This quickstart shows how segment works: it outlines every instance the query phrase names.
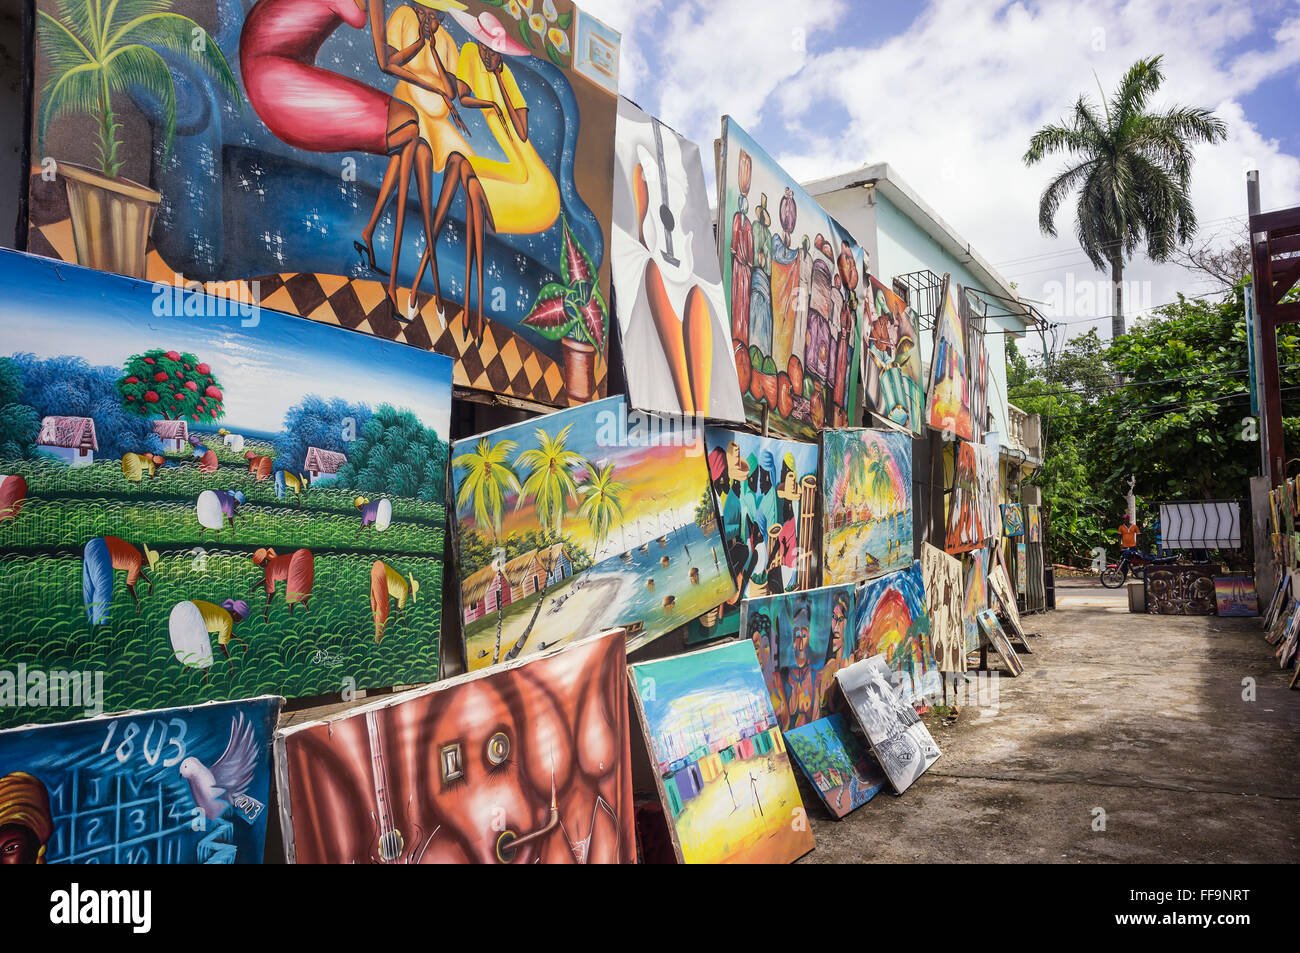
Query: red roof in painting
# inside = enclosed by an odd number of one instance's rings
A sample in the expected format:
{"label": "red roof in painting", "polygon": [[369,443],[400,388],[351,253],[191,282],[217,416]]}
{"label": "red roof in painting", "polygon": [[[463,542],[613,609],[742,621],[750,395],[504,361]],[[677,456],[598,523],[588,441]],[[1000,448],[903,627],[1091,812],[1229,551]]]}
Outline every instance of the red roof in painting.
{"label": "red roof in painting", "polygon": [[51,415],[42,418],[37,445],[72,449],[99,450],[94,421],[90,417],[56,416]]}
{"label": "red roof in painting", "polygon": [[304,460],[304,468],[308,470],[323,474],[336,474],[339,469],[347,460],[346,454],[313,447],[308,447]]}

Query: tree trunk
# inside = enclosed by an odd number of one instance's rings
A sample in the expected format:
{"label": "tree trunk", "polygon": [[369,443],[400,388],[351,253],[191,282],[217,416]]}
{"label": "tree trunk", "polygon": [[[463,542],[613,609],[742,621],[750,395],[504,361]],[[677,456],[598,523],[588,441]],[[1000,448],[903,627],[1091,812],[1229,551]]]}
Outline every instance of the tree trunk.
{"label": "tree trunk", "polygon": [[1112,258],[1111,263],[1111,275],[1113,295],[1112,322],[1112,341],[1125,333],[1125,323],[1123,311],[1123,292],[1122,287],[1124,263],[1122,258]]}

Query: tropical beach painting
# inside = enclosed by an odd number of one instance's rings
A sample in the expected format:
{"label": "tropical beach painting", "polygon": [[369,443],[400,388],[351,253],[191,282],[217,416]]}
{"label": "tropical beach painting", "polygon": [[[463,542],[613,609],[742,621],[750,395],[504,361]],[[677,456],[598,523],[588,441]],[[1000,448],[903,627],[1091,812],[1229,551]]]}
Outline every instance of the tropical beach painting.
{"label": "tropical beach painting", "polygon": [[908,567],[913,558],[912,479],[912,441],[909,434],[873,429],[835,429],[822,432],[823,582],[827,585],[870,578]]}
{"label": "tropical beach painting", "polygon": [[616,397],[552,414],[456,442],[451,461],[461,618],[468,667],[475,670],[618,626],[626,630],[629,651],[717,608],[736,593],[710,493],[701,429],[691,425],[629,411],[623,398]]}
{"label": "tropical beach painting", "polygon": [[925,417],[927,426],[967,441],[974,439],[970,401],[969,368],[965,341],[965,330],[957,296],[963,292],[960,286],[947,277],[934,332],[934,356],[931,362]]}
{"label": "tropical beach painting", "polygon": [[753,646],[747,641],[732,641],[684,655],[628,666],[630,682],[678,860],[684,863],[790,863],[815,847],[782,733],[772,708]]}
{"label": "tropical beach painting", "polygon": [[903,299],[874,276],[869,276],[870,293],[866,300],[867,311],[864,315],[865,355],[864,383],[868,409],[885,423],[918,436],[923,432],[925,393],[922,375],[919,329],[920,317]]}
{"label": "tropical beach painting", "polygon": [[904,698],[918,705],[942,691],[940,671],[933,653],[930,624],[921,565],[918,559],[909,568],[870,581],[859,587],[853,630],[856,634],[858,658],[881,656],[889,668]]}
{"label": "tropical beach painting", "polygon": [[[438,677],[451,377],[450,359],[262,308],[253,318],[221,309],[217,300],[201,294],[160,295],[146,283],[12,252],[0,252],[0,470],[21,482],[20,501],[0,516],[0,660],[43,670],[102,670],[105,710],[144,709],[273,693],[297,697],[428,681]],[[54,705],[23,710],[0,708],[0,723],[79,718],[80,708]]]}
{"label": "tropical beach painting", "polygon": [[841,819],[876,795],[888,781],[866,747],[852,732],[844,715],[835,713],[800,727],[785,732],[786,743],[797,764],[816,789],[826,807],[836,819]]}
{"label": "tropical beach painting", "polygon": [[1221,576],[1214,579],[1217,613],[1221,617],[1243,616],[1250,617],[1259,615],[1259,602],[1254,579],[1246,576]]}

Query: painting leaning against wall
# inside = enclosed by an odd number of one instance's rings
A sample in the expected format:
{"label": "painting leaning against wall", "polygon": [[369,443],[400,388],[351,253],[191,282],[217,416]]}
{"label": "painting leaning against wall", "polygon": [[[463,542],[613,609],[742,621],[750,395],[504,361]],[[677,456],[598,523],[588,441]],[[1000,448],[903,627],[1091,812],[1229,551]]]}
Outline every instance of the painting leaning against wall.
{"label": "painting leaning against wall", "polygon": [[328,2],[324,0],[126,0],[104,5],[37,0],[28,251],[167,284],[202,281],[210,291],[452,356],[456,385],[554,405],[583,401],[605,393],[612,179],[619,37],[566,0],[549,0],[534,10],[509,0]]}
{"label": "painting leaning against wall", "polygon": [[966,636],[963,615],[965,590],[961,561],[928,543],[923,543],[920,561],[931,628],[931,645],[939,672],[965,672],[967,668]]}
{"label": "painting leaning against wall", "polygon": [[931,363],[925,415],[927,426],[967,441],[975,439],[970,406],[969,366],[966,345],[966,333],[958,297],[962,288],[947,277],[934,332],[934,356]]}
{"label": "painting leaning against wall", "polygon": [[[438,677],[451,374],[448,358],[263,309],[253,319],[219,311],[210,296],[184,295],[174,316],[142,320],[162,298],[142,282],[0,251],[0,337],[1,471],[22,477],[25,499],[0,519],[0,602],[9,623],[0,629],[0,659],[45,670],[88,669],[104,671],[104,709],[151,708],[275,692],[294,697],[426,681]],[[4,722],[76,717],[66,704],[34,709],[0,708]]]}
{"label": "painting leaning against wall", "polygon": [[907,568],[913,560],[912,479],[912,444],[910,435],[891,431],[864,429],[824,430],[822,440],[823,581],[827,584],[857,581]]}
{"label": "painting leaning against wall", "polygon": [[827,809],[837,818],[843,818],[876,795],[886,783],[887,779],[862,742],[853,735],[843,714],[835,713],[785,733],[786,743],[795,760],[816,789]]}
{"label": "painting leaning against wall", "polygon": [[884,659],[903,697],[911,703],[919,704],[942,693],[942,684],[931,641],[931,625],[920,561],[915,561],[906,569],[866,582],[859,587],[852,630],[855,634],[858,658],[877,656]]}

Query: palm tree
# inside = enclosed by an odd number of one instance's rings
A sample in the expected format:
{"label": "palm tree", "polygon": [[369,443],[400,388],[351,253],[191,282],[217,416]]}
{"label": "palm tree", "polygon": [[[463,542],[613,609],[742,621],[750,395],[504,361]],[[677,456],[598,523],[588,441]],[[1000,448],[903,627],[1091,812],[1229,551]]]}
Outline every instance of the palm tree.
{"label": "palm tree", "polygon": [[1164,262],[1195,233],[1196,219],[1189,192],[1193,145],[1225,140],[1227,126],[1208,109],[1172,105],[1159,113],[1146,109],[1164,79],[1160,56],[1139,60],[1129,69],[1109,102],[1102,98],[1103,115],[1081,94],[1067,123],[1045,125],[1033,135],[1023,161],[1030,166],[1052,153],[1065,153],[1071,162],[1051,181],[1040,197],[1039,224],[1044,234],[1055,237],[1055,213],[1068,195],[1077,190],[1076,235],[1082,250],[1099,271],[1109,263],[1114,296],[1112,337],[1125,333],[1121,282],[1126,261],[1144,241],[1148,259]]}
{"label": "palm tree", "polygon": [[573,475],[573,470],[587,465],[583,455],[566,449],[567,437],[573,425],[569,424],[554,439],[541,428],[535,430],[539,447],[519,453],[516,463],[530,471],[516,504],[517,509],[533,500],[539,524],[554,537],[560,537],[566,496],[577,502],[577,483]]}
{"label": "palm tree", "polygon": [[170,0],[57,0],[58,18],[43,10],[37,11],[40,45],[50,67],[50,76],[41,97],[38,119],[38,143],[43,143],[50,120],[65,113],[90,114],[98,120],[97,145],[101,172],[109,179],[117,178],[124,160],[120,154],[122,126],[113,108],[113,96],[137,87],[156,97],[163,111],[165,132],[164,160],[170,153],[176,126],[176,93],[171,68],[154,47],[161,47],[194,60],[238,104],[242,97],[226,59],[215,41],[192,19],[169,11]]}
{"label": "palm tree", "polygon": [[599,549],[607,539],[616,520],[621,520],[623,513],[623,496],[628,490],[627,485],[613,479],[615,464],[609,463],[598,471],[590,462],[588,466],[589,480],[578,489],[581,499],[577,514],[586,519],[594,540],[593,549]]}
{"label": "palm tree", "polygon": [[492,446],[487,438],[481,438],[474,451],[456,456],[452,462],[453,468],[468,471],[457,493],[457,508],[462,507],[472,500],[475,519],[479,528],[491,532],[495,549],[500,537],[506,492],[521,493],[521,486],[517,476],[507,459],[517,446],[513,440],[503,440]]}

